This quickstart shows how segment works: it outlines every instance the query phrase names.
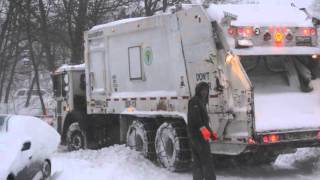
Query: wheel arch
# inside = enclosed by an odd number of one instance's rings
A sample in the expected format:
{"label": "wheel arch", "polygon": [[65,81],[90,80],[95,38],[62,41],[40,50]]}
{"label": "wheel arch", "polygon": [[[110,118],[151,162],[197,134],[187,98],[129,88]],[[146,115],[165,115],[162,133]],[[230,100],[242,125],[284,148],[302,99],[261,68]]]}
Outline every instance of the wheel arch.
{"label": "wheel arch", "polygon": [[70,112],[66,115],[65,120],[63,126],[62,137],[61,135],[61,140],[63,144],[66,143],[66,138],[68,129],[71,124],[75,122],[78,122],[80,126],[80,128],[85,129],[86,126],[85,121],[85,114],[79,111],[77,111],[75,110]]}

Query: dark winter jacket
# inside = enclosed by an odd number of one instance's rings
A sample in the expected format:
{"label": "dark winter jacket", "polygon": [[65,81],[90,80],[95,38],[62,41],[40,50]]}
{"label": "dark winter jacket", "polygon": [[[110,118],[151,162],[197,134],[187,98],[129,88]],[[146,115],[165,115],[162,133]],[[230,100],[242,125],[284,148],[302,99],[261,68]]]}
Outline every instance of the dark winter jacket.
{"label": "dark winter jacket", "polygon": [[204,98],[206,99],[201,98],[200,92],[203,88],[207,88],[208,90],[208,84],[204,82],[202,82],[197,85],[196,90],[195,96],[190,99],[188,105],[188,130],[191,141],[196,141],[203,140],[203,138],[201,134],[200,128],[204,126],[207,127],[210,132],[212,132],[211,128],[209,126],[209,119],[206,107],[206,105],[208,102],[208,97]]}

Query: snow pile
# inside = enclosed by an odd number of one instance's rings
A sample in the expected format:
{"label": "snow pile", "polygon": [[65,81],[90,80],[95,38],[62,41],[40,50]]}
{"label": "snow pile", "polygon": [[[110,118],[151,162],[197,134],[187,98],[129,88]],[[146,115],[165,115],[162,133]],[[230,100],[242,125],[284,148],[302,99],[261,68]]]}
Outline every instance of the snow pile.
{"label": "snow pile", "polygon": [[[72,179],[83,180],[99,180],[104,179],[109,180],[192,180],[191,172],[181,173],[172,173],[160,167],[158,167],[148,160],[144,158],[138,153],[129,149],[123,145],[116,145],[111,147],[98,150],[83,150],[75,152],[65,152],[57,153],[54,158],[52,158],[53,171],[52,180],[68,180]],[[320,148],[305,148],[303,149],[299,149],[297,153],[293,154],[281,155],[273,165],[243,167],[241,166],[233,168],[217,168],[217,179],[222,180],[234,180],[279,179],[291,180],[294,179],[310,179],[308,180],[318,179],[320,175],[318,171],[320,166],[319,160],[320,154]]]}
{"label": "snow pile", "polygon": [[123,145],[117,145],[99,150],[85,150],[74,152],[57,154],[55,158],[52,159],[53,167],[53,179],[59,180],[82,179],[92,179],[129,180],[163,180],[167,179],[182,180],[191,179],[190,175],[186,174],[180,174],[172,173],[162,168],[158,167],[148,160],[147,160],[137,152],[131,150]]}

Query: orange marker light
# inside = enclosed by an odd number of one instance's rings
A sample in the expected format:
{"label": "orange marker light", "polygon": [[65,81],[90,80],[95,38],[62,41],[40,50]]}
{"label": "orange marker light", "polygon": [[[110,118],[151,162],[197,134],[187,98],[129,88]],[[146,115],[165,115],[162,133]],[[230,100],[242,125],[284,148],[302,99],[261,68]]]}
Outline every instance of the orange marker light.
{"label": "orange marker light", "polygon": [[279,32],[276,32],[274,36],[275,41],[277,42],[281,42],[283,38],[283,34]]}
{"label": "orange marker light", "polygon": [[271,134],[270,136],[269,134],[269,139],[271,143],[278,142],[279,140],[279,136],[275,134]]}

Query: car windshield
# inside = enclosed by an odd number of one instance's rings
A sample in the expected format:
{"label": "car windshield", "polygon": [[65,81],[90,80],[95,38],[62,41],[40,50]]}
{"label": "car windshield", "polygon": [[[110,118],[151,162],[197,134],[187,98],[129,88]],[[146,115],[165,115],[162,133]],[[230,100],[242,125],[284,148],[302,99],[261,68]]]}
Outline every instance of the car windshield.
{"label": "car windshield", "polygon": [[5,132],[6,132],[5,122],[6,116],[0,116],[0,133]]}

